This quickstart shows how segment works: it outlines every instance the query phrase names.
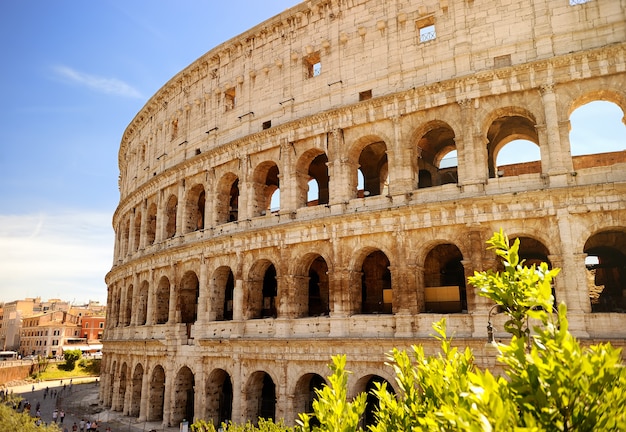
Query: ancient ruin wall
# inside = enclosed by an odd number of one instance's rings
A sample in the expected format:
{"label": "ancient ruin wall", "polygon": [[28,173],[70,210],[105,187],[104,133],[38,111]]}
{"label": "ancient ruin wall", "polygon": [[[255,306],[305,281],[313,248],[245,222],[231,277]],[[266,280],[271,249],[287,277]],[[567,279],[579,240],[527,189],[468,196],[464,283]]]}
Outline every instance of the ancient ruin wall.
{"label": "ancient ruin wall", "polygon": [[[521,240],[524,257],[564,269],[555,283],[555,297],[569,305],[571,329],[586,341],[610,339],[623,345],[626,320],[624,288],[610,274],[621,272],[609,259],[626,255],[626,152],[572,157],[569,140],[569,116],[575,108],[595,99],[613,102],[626,112],[626,3],[622,0],[560,1],[353,1],[307,1],[212,49],[174,77],[150,99],[124,132],[119,155],[121,200],[113,218],[116,238],[113,268],[107,276],[109,298],[101,397],[104,403],[133,417],[175,425],[183,418],[231,418],[238,422],[266,415],[291,421],[310,404],[311,391],[328,373],[326,366],[332,354],[346,352],[353,375],[351,394],[364,390],[376,379],[394,380],[383,364],[387,350],[419,342],[434,350],[430,324],[445,315],[459,343],[473,347],[480,364],[494,367],[494,357],[484,349],[487,319],[494,321],[497,337],[505,337],[499,317],[489,317],[490,305],[463,281],[475,271],[495,267],[494,257],[485,252],[485,241],[500,227]],[[497,155],[511,140],[522,138],[537,144],[541,155],[537,162],[498,166]],[[585,261],[591,254],[604,264],[591,268]],[[451,166],[441,163],[451,151],[457,154]],[[312,179],[319,192],[310,197]],[[271,201],[280,190],[279,206]]]}

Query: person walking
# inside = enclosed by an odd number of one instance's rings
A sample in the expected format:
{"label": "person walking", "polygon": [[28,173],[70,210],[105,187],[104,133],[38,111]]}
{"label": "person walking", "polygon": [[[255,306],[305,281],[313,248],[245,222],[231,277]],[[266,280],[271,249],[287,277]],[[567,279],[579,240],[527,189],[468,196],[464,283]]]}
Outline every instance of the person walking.
{"label": "person walking", "polygon": [[59,412],[59,416],[60,424],[63,424],[64,419],[65,415],[64,409]]}
{"label": "person walking", "polygon": [[85,430],[85,420],[83,419],[81,419],[80,424],[80,432],[84,432]]}
{"label": "person walking", "polygon": [[58,409],[55,409],[52,414],[52,419],[54,423],[56,423],[58,418],[58,413],[59,415]]}
{"label": "person walking", "polygon": [[78,430],[78,426],[76,422],[74,422],[72,426],[72,432],[77,432]]}

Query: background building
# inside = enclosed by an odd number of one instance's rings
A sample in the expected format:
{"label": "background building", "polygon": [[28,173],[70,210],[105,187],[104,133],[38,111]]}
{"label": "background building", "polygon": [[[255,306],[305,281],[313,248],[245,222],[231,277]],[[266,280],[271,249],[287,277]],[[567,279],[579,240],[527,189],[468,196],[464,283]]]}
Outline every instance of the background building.
{"label": "background building", "polygon": [[[584,341],[608,340],[623,346],[626,333],[626,180],[626,152],[575,155],[569,143],[570,116],[578,107],[595,100],[609,101],[626,111],[626,14],[623,2],[608,0],[467,1],[312,1],[300,4],[213,49],[168,81],[133,119],[122,137],[119,154],[121,200],[112,220],[116,235],[113,267],[106,278],[109,291],[100,398],[105,405],[140,419],[176,426],[183,418],[244,421],[262,416],[294,421],[297,413],[309,409],[315,388],[323,384],[332,354],[347,353],[352,396],[384,380],[394,389],[393,371],[384,365],[388,351],[418,343],[434,352],[431,324],[444,316],[458,344],[472,347],[479,365],[495,368],[495,358],[484,346],[491,305],[466,283],[468,275],[499,265],[484,243],[500,228],[521,241],[521,255],[530,263],[541,261],[562,269],[553,287],[556,301],[568,303],[570,330]],[[497,158],[509,144],[522,138],[537,159],[507,164]],[[506,337],[501,316],[492,317],[497,337]],[[373,422],[369,407],[363,423]]]}

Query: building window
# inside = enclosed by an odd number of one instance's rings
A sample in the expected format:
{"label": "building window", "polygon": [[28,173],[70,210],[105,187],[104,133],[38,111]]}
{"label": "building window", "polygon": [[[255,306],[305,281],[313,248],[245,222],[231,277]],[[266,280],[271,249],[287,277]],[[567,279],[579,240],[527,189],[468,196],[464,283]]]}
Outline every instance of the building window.
{"label": "building window", "polygon": [[419,42],[424,43],[436,39],[436,32],[435,27],[434,16],[431,15],[420,19],[416,22],[416,26],[418,30],[419,34]]}
{"label": "building window", "polygon": [[306,70],[306,78],[312,78],[321,75],[321,60],[320,53],[316,52],[309,55],[304,58],[304,63]]}
{"label": "building window", "polygon": [[233,110],[236,104],[236,90],[234,87],[225,91],[224,96],[225,111],[228,111]]}
{"label": "building window", "polygon": [[85,324],[85,328],[89,328],[89,323],[86,322]]}
{"label": "building window", "polygon": [[584,4],[589,2],[592,0],[569,0],[569,5],[572,6]]}
{"label": "building window", "polygon": [[365,91],[359,93],[359,101],[363,101],[368,100],[372,98],[372,89]]}
{"label": "building window", "polygon": [[102,322],[99,323],[99,328],[103,328],[104,323]]}

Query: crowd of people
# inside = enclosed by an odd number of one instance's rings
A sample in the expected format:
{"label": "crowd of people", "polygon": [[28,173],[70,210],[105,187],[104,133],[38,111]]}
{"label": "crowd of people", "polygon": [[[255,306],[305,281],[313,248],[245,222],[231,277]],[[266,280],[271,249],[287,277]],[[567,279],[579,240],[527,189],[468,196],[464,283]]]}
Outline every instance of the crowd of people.
{"label": "crowd of people", "polygon": [[100,425],[97,420],[91,419],[87,417],[78,417],[74,416],[69,421],[66,417],[66,412],[64,408],[67,398],[71,398],[75,387],[71,379],[68,384],[64,384],[61,380],[62,387],[50,389],[49,386],[42,390],[36,391],[35,385],[32,385],[30,394],[26,393],[22,393],[20,398],[15,396],[12,390],[0,389],[0,400],[12,406],[14,410],[21,413],[25,413],[31,416],[36,426],[44,425],[54,423],[64,432],[112,432],[111,428],[107,425]]}

